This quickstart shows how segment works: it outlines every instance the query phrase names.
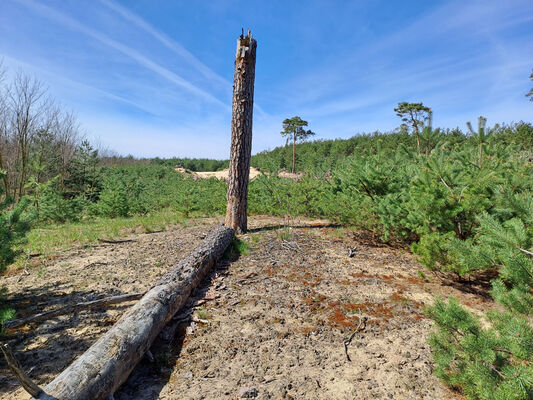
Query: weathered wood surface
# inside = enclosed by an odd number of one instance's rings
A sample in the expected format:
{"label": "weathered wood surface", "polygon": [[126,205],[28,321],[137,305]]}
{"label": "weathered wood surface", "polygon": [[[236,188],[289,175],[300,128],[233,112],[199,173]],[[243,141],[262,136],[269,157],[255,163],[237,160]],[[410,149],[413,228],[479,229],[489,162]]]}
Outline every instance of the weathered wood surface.
{"label": "weathered wood surface", "polygon": [[238,38],[235,65],[233,92],[232,135],[227,196],[227,205],[225,225],[232,228],[239,233],[244,233],[247,229],[247,205],[252,136],[253,104],[255,71],[256,53],[257,43],[249,31],[246,36],[242,35]]}
{"label": "weathered wood surface", "polygon": [[38,396],[38,400],[54,398],[61,400],[97,400],[104,399],[115,392],[118,387],[126,380],[133,369],[149,349],[154,340],[165,325],[183,305],[191,293],[230,244],[234,236],[233,229],[219,225],[208,234],[202,243],[173,269],[164,276],[103,336],[48,385],[43,389],[44,393]]}
{"label": "weathered wood surface", "polygon": [[4,343],[0,345],[0,349],[3,354],[8,366],[17,379],[21,385],[30,395],[34,396],[38,396],[43,392],[28,376],[22,368],[19,363],[16,359],[8,345],[9,344]]}
{"label": "weathered wood surface", "polygon": [[62,315],[75,313],[79,311],[107,306],[140,299],[145,293],[134,293],[132,294],[124,294],[101,299],[78,303],[43,312],[25,317],[6,322],[4,325],[6,329],[11,329],[31,323],[48,320]]}

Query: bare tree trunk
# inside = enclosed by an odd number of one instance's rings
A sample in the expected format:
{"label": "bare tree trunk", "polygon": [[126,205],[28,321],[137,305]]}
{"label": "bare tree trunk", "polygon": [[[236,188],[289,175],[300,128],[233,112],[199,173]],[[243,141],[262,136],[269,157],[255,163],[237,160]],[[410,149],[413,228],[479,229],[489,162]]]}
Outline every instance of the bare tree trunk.
{"label": "bare tree trunk", "polygon": [[234,237],[234,230],[223,226],[219,226],[210,232],[201,244],[172,270],[164,276],[102,337],[43,389],[44,393],[40,394],[36,399],[81,400],[103,400],[113,393],[128,377],[135,366],[144,356],[159,333],[178,310],[182,307],[192,291],[206,275],[218,258],[222,256]]}
{"label": "bare tree trunk", "polygon": [[292,172],[294,175],[295,171],[295,147],[296,139],[296,135],[294,132],[293,137],[293,153]]}
{"label": "bare tree trunk", "polygon": [[8,108],[6,102],[7,94],[4,89],[2,85],[4,79],[5,73],[5,69],[0,61],[0,169],[6,171],[6,173],[2,179],[4,183],[5,196],[8,196],[9,192],[9,187],[6,168],[4,163],[3,154],[6,150],[7,144],[7,120]]}
{"label": "bare tree trunk", "polygon": [[240,35],[237,41],[237,49],[235,62],[232,127],[232,139],[229,170],[229,177],[227,197],[227,207],[225,225],[240,233],[247,232],[247,204],[252,137],[253,102],[256,54],[257,42],[248,30],[247,36]]}
{"label": "bare tree trunk", "polygon": [[39,125],[42,115],[49,108],[50,100],[44,97],[46,93],[38,81],[26,76],[20,74],[15,79],[13,83],[12,88],[9,92],[9,100],[12,111],[11,129],[13,130],[14,138],[17,147],[19,168],[18,180],[13,188],[15,201],[19,199],[24,195],[24,188],[28,176],[29,158],[29,148],[35,132]]}

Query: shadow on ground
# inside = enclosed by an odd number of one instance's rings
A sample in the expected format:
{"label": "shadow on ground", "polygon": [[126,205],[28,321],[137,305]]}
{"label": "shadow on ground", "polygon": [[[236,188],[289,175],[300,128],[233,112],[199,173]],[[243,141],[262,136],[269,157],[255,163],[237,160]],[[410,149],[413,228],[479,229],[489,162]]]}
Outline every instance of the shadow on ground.
{"label": "shadow on ground", "polygon": [[328,223],[324,223],[320,224],[285,224],[287,225],[282,224],[270,225],[253,228],[248,229],[248,233],[255,233],[262,232],[273,231],[285,228],[304,229],[330,228],[340,228],[341,226],[340,224]]}
{"label": "shadow on ground", "polygon": [[192,316],[196,307],[204,303],[207,292],[212,286],[215,276],[226,273],[232,262],[239,260],[239,255],[233,251],[225,254],[232,254],[231,258],[222,258],[193,292],[185,305],[177,313],[158,336],[150,349],[153,358],[146,357],[135,367],[128,379],[114,394],[115,400],[146,400],[159,398],[160,391],[172,380],[173,365],[180,356],[187,334],[187,330],[193,323]]}
{"label": "shadow on ground", "polygon": [[[45,321],[30,324],[9,330],[1,340],[8,343],[22,367],[37,384],[43,386],[65,369],[73,360],[88,348],[117,320],[119,315],[131,305],[131,303],[124,303],[114,306],[110,306],[105,309],[97,309],[82,311],[77,313],[55,317]],[[62,307],[70,304],[123,294],[120,290],[100,292],[92,290],[85,291],[81,290],[72,291],[70,285],[44,285],[37,288],[27,289],[23,295],[7,296],[7,303],[17,311],[17,318],[35,314],[41,311]],[[0,357],[0,396],[11,391],[18,383],[11,373],[4,359]]]}

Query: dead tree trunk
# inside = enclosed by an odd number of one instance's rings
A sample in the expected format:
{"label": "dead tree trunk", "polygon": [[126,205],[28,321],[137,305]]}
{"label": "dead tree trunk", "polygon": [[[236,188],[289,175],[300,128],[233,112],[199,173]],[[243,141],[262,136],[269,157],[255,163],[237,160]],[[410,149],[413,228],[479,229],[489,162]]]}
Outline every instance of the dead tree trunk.
{"label": "dead tree trunk", "polygon": [[176,267],[164,276],[103,336],[48,385],[43,389],[44,393],[38,396],[37,399],[80,400],[97,400],[104,399],[113,393],[126,380],[133,369],[149,349],[152,343],[164,326],[183,305],[191,293],[230,244],[234,235],[234,230],[220,225],[209,233],[205,240],[189,255],[178,263]]}
{"label": "dead tree trunk", "polygon": [[247,36],[241,35],[237,41],[237,50],[236,54],[233,93],[232,138],[229,171],[229,179],[227,197],[227,207],[225,225],[240,233],[247,232],[247,205],[252,136],[253,101],[256,53],[257,44],[249,30]]}

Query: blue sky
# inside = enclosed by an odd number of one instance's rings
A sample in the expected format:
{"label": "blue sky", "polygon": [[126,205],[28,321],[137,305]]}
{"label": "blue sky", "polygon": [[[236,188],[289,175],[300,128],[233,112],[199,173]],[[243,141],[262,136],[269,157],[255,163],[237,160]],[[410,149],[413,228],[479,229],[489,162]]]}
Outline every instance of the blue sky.
{"label": "blue sky", "polygon": [[392,130],[401,123],[393,110],[399,101],[420,102],[433,107],[435,126],[465,128],[465,121],[475,121],[479,115],[487,116],[490,125],[503,122],[533,121],[533,104],[524,96],[533,85],[529,78],[533,65],[533,0],[394,1],[390,0],[330,1],[131,0],[0,0],[0,58],[11,73],[21,70],[36,76],[65,107],[75,112],[89,137],[122,154],[169,157],[176,156],[227,158],[229,152],[233,67],[236,39],[242,28],[250,28],[258,43],[256,72],[253,153],[285,143],[279,134],[283,118],[298,115],[309,121],[309,127],[322,139],[351,137],[356,133]]}

